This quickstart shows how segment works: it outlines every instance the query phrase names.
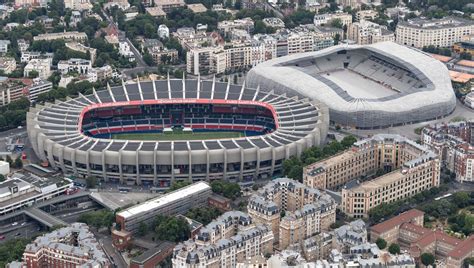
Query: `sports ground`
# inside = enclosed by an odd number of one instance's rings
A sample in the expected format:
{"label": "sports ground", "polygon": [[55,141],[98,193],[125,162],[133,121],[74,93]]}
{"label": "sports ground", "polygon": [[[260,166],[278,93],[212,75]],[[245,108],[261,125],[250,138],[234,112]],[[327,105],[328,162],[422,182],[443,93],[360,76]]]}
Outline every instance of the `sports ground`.
{"label": "sports ground", "polygon": [[121,133],[113,134],[112,137],[114,139],[129,140],[144,140],[161,141],[184,140],[201,140],[233,138],[238,138],[243,136],[244,134],[240,132],[231,132],[227,131],[213,132],[215,131],[207,132],[203,132],[187,133],[175,131],[172,133]]}

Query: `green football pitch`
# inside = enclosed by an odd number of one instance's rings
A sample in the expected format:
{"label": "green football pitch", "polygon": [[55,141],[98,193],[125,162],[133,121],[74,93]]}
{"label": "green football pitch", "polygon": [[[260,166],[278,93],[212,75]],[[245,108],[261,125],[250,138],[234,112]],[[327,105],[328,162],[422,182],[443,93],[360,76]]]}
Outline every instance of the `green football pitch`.
{"label": "green football pitch", "polygon": [[217,132],[202,132],[190,133],[178,132],[174,131],[173,133],[165,133],[167,134],[159,133],[121,133],[113,134],[112,137],[113,139],[128,140],[145,140],[160,141],[183,140],[205,140],[214,139],[237,138],[242,137],[244,133],[238,132],[231,132],[227,131]]}

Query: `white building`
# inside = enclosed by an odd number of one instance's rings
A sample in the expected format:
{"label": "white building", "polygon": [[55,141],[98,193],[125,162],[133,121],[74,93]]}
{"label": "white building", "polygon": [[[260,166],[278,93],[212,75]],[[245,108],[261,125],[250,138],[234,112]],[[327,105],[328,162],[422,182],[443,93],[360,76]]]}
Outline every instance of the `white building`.
{"label": "white building", "polygon": [[67,191],[67,189],[73,186],[73,182],[66,178],[42,178],[32,174],[15,173],[6,180],[0,183],[0,215],[4,215],[11,212],[33,204],[42,201],[46,200],[58,195],[63,194]]}
{"label": "white building", "polygon": [[91,61],[89,60],[82,59],[78,58],[73,58],[66,61],[59,61],[58,64],[58,71],[62,73],[62,74],[66,74],[69,72],[77,72],[80,74],[87,74],[92,67]]}
{"label": "white building", "polygon": [[35,78],[37,79],[33,79],[33,84],[27,88],[27,95],[30,102],[35,102],[40,94],[48,92],[53,88],[53,84],[49,81],[45,81],[39,78]]}
{"label": "white building", "polygon": [[34,59],[48,59],[52,62],[54,55],[53,53],[44,53],[33,51],[25,51],[21,53],[21,56],[20,61],[23,63],[27,63],[30,61]]}
{"label": "white building", "polygon": [[128,61],[133,61],[135,60],[133,52],[132,52],[128,43],[128,42],[121,41],[120,43],[119,41],[119,54],[130,60]]}
{"label": "white building", "polygon": [[99,81],[111,78],[113,77],[113,71],[111,66],[107,65],[104,65],[106,66],[96,68],[92,68],[88,73],[88,80],[93,83]]}
{"label": "white building", "polygon": [[348,39],[355,41],[358,45],[366,45],[373,44],[379,42],[390,41],[394,41],[395,37],[394,33],[388,30],[386,26],[384,26],[365,20],[361,20],[363,21],[353,23],[349,26],[347,31],[348,33]]}
{"label": "white building", "polygon": [[313,19],[314,25],[319,26],[329,24],[335,20],[340,20],[343,26],[344,25],[350,25],[352,22],[352,15],[347,13],[339,12],[338,13],[334,13],[316,14]]}
{"label": "white building", "polygon": [[29,76],[30,72],[34,71],[38,72],[38,77],[44,80],[47,80],[51,74],[51,59],[33,59],[28,62],[24,69],[24,76],[27,77]]}
{"label": "white building", "polygon": [[8,50],[8,46],[9,46],[11,42],[8,40],[0,40],[0,53],[6,53]]}
{"label": "white building", "polygon": [[23,39],[18,39],[17,42],[19,51],[21,52],[25,52],[29,48],[30,44],[29,42]]}
{"label": "white building", "polygon": [[76,27],[78,23],[80,23],[82,21],[82,17],[81,12],[77,10],[73,10],[71,13],[70,21],[69,25],[73,27]]}
{"label": "white building", "polygon": [[474,109],[474,89],[473,91],[472,88],[470,93],[466,95],[464,103],[465,103],[465,105],[472,109]]}
{"label": "white building", "polygon": [[160,24],[158,28],[158,32],[157,32],[160,39],[165,39],[169,38],[169,28],[164,24]]}
{"label": "white building", "polygon": [[451,47],[454,43],[459,42],[465,37],[474,34],[474,22],[469,20],[452,17],[447,17],[440,19],[433,19],[429,20],[425,19],[419,19],[419,18],[406,21],[401,21],[397,24],[396,33],[396,42],[403,45],[420,48],[431,45],[437,47]]}

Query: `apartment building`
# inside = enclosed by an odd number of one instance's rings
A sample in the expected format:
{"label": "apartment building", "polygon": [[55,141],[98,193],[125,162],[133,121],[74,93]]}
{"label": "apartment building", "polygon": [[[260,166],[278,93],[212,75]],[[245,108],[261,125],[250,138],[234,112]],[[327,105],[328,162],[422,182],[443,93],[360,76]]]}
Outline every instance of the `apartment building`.
{"label": "apartment building", "polygon": [[47,80],[51,75],[52,74],[51,69],[51,59],[31,59],[24,68],[24,77],[29,77],[30,73],[30,72],[34,71],[38,73],[38,77],[44,80]]}
{"label": "apartment building", "polygon": [[8,46],[12,43],[8,40],[0,40],[0,53],[7,53],[8,51]]}
{"label": "apartment building", "polygon": [[194,48],[197,48],[205,46],[216,46],[217,44],[213,42],[211,38],[205,32],[201,31],[197,31],[191,27],[183,27],[177,29],[177,31],[172,33],[173,37],[177,39],[180,43],[186,50],[190,50]]}
{"label": "apartment building", "polygon": [[37,237],[33,243],[27,245],[23,254],[24,267],[92,267],[105,268],[112,267],[112,265],[102,249],[102,248],[87,225],[83,223],[74,223],[69,226],[58,229],[50,233]]}
{"label": "apartment building", "polygon": [[18,39],[17,42],[19,51],[22,52],[28,51],[26,50],[28,49],[30,45],[29,41],[27,41],[24,39]]}
{"label": "apartment building", "polygon": [[88,10],[92,9],[93,5],[88,1],[90,0],[64,0],[65,8],[68,8],[72,10],[77,10],[79,11]]}
{"label": "apartment building", "polygon": [[5,74],[9,74],[15,70],[16,68],[16,61],[14,58],[8,57],[0,57],[0,71],[1,71]]}
{"label": "apartment building", "polygon": [[[275,241],[278,241],[280,249],[284,249],[290,245],[294,244],[315,235],[323,230],[327,230],[331,224],[335,222],[335,214],[336,204],[333,198],[326,193],[319,190],[310,188],[296,181],[286,178],[280,178],[272,181],[259,190],[258,194],[252,195],[247,206],[248,212],[251,217],[255,222],[269,225],[275,237]],[[280,211],[285,211],[285,216],[281,218]]]}
{"label": "apartment building", "polygon": [[161,8],[164,12],[168,13],[174,8],[184,7],[185,5],[185,1],[183,0],[163,0],[155,1],[151,0],[151,2],[154,2],[155,7]]}
{"label": "apartment building", "polygon": [[396,31],[396,42],[403,45],[416,47],[419,48],[432,45],[436,47],[450,47],[454,44],[463,40],[467,36],[474,34],[474,22],[469,20],[455,17],[447,17],[440,19],[424,19],[418,18],[405,21],[401,21],[397,24]]}
{"label": "apartment building", "polygon": [[462,261],[468,257],[473,256],[474,252],[474,235],[463,240],[450,236],[439,230],[434,231],[423,227],[424,212],[414,209],[412,209],[379,224],[370,227],[371,241],[375,241],[379,238],[386,240],[388,244],[395,243],[399,244],[402,248],[407,249],[410,255],[419,260],[422,253],[432,253],[435,257],[447,260],[446,267],[450,268],[461,267]]}
{"label": "apartment building", "polygon": [[244,30],[249,33],[253,32],[254,25],[254,21],[250,18],[242,18],[244,19],[239,19],[230,21],[230,20],[218,22],[218,24],[217,28],[223,35],[227,35],[233,31],[239,29]]}
{"label": "apartment building", "polygon": [[27,85],[21,81],[19,80],[10,79],[5,77],[0,77],[0,106],[4,106],[15,100],[16,100],[25,95],[23,93],[25,89],[26,90]]}
{"label": "apartment building", "polygon": [[273,234],[270,228],[264,224],[254,224],[249,216],[245,213],[238,211],[231,211],[225,213],[199,231],[194,240],[191,239],[177,245],[174,250],[172,259],[173,267],[181,267],[186,268],[203,267],[216,268],[220,267],[227,268],[237,267],[237,263],[242,262],[253,257],[265,254],[269,254],[273,252]]}
{"label": "apartment building", "polygon": [[147,201],[135,206],[123,210],[116,214],[116,222],[120,225],[121,229],[120,232],[113,232],[114,244],[124,242],[120,236],[121,234],[134,233],[138,230],[140,223],[151,224],[157,215],[172,215],[185,213],[191,208],[197,206],[206,205],[208,198],[212,192],[211,187],[205,182],[197,182],[180,189],[153,199]]}
{"label": "apartment building", "polygon": [[266,25],[264,26],[271,27],[277,29],[281,28],[285,28],[285,26],[284,21],[279,18],[275,17],[271,17],[269,18],[265,18],[261,21]]}
{"label": "apartment building", "polygon": [[[352,148],[337,155],[310,165],[304,168],[304,183],[310,187],[324,189],[342,189],[342,199],[341,210],[351,216],[357,218],[366,217],[369,210],[382,203],[388,203],[409,197],[423,191],[439,185],[440,161],[437,155],[426,147],[399,135],[379,134],[369,138],[355,143]],[[386,174],[370,180],[378,171]]]}
{"label": "apartment building", "polygon": [[87,74],[92,67],[92,64],[90,60],[88,60],[77,58],[70,58],[72,59],[59,61],[57,67],[59,72],[63,74],[67,74],[69,72],[76,72],[80,74]]}
{"label": "apartment building", "polygon": [[372,9],[367,9],[369,10],[361,10],[357,11],[355,18],[357,22],[364,20],[373,20],[377,18],[378,17],[378,13],[377,11]]}
{"label": "apartment building", "polygon": [[186,59],[187,65],[187,72],[195,75],[200,74],[218,73],[223,73],[228,70],[251,67],[268,59],[272,52],[268,53],[266,44],[255,41],[251,41],[225,43],[225,46],[206,47],[194,48],[188,51]]}
{"label": "apartment building", "polygon": [[79,42],[87,40],[87,34],[83,32],[71,31],[69,32],[49,33],[39,35],[34,37],[34,41],[39,41],[43,40],[46,41],[50,41],[59,39],[77,41]]}
{"label": "apartment building", "polygon": [[379,25],[379,24],[364,20],[353,23],[349,26],[347,31],[348,33],[348,39],[355,41],[357,44],[362,45],[375,44],[373,43],[388,41],[395,41],[395,37],[394,33],[388,30],[386,26]]}
{"label": "apartment building", "polygon": [[21,57],[20,60],[22,63],[27,63],[30,61],[34,59],[48,59],[52,62],[53,56],[54,58],[54,53],[44,53],[33,51],[25,51],[21,53]]}
{"label": "apartment building", "polygon": [[46,7],[47,6],[48,0],[15,0],[15,7],[32,6]]}
{"label": "apartment building", "polygon": [[25,92],[24,92],[30,101],[31,102],[35,102],[40,94],[48,92],[53,89],[53,83],[46,80],[43,80],[39,78],[35,78],[30,86],[28,86]]}
{"label": "apartment building", "polygon": [[437,153],[440,157],[442,165],[452,172],[456,174],[456,180],[460,182],[470,182],[474,181],[474,121],[462,121],[460,122],[455,122],[436,124],[425,127],[422,131],[421,137],[422,143]]}
{"label": "apartment building", "polygon": [[352,22],[352,15],[347,13],[341,12],[337,12],[339,13],[334,13],[316,14],[313,19],[314,25],[318,26],[330,24],[334,21],[339,19],[343,26],[344,25],[350,25]]}
{"label": "apartment building", "polygon": [[94,82],[101,81],[112,78],[113,76],[113,71],[111,66],[110,65],[106,65],[104,66],[90,69],[88,73],[88,77],[90,82]]}

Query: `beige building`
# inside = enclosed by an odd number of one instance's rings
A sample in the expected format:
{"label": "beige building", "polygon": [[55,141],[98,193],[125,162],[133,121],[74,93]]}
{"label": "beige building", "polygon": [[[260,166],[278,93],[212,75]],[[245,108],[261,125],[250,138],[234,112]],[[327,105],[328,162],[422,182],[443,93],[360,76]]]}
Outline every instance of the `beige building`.
{"label": "beige building", "polygon": [[473,21],[452,17],[445,17],[447,18],[429,20],[423,19],[414,19],[406,21],[401,21],[397,24],[396,33],[396,42],[403,45],[416,47],[419,48],[432,45],[436,47],[451,47],[454,43],[459,42],[465,37],[474,34],[474,23]]}
{"label": "beige building", "polygon": [[187,72],[195,75],[202,74],[216,73],[217,74],[223,73],[227,70],[231,70],[241,68],[248,68],[256,65],[268,59],[267,46],[264,42],[232,42],[230,43],[226,43],[225,46],[205,47],[193,48],[188,51],[186,56]]}
{"label": "beige building", "polygon": [[8,57],[0,57],[0,71],[1,71],[5,74],[9,74],[15,70],[16,68],[16,61],[14,58]]}
{"label": "beige building", "polygon": [[375,10],[369,9],[367,10],[361,10],[356,13],[356,21],[369,20],[373,20],[378,17],[378,12]]}
{"label": "beige building", "polygon": [[161,0],[157,1],[151,1],[155,3],[155,7],[157,7],[161,8],[164,12],[168,13],[169,12],[174,8],[177,8],[185,6],[185,1],[183,0]]}
{"label": "beige building", "polygon": [[388,30],[386,26],[384,26],[365,20],[361,20],[363,21],[352,23],[348,28],[348,39],[355,41],[358,45],[366,45],[373,44],[378,42],[391,41],[395,41],[395,37],[394,33]]}
{"label": "beige building", "polygon": [[[270,225],[275,237],[275,241],[278,241],[280,249],[284,249],[290,245],[300,242],[324,230],[327,230],[331,224],[335,222],[335,216],[336,204],[333,198],[324,192],[310,188],[296,181],[286,178],[280,178],[274,180],[266,185],[250,198],[247,208],[249,214],[255,222]],[[280,214],[283,210],[285,215]]]}
{"label": "beige building", "polygon": [[350,25],[352,22],[352,15],[347,13],[339,12],[338,13],[334,13],[316,14],[313,19],[314,25],[318,26],[330,24],[334,21],[336,20],[340,20],[343,26],[344,25]]}
{"label": "beige building", "polygon": [[88,10],[92,9],[93,5],[88,1],[90,0],[64,0],[65,8],[68,8],[72,10],[77,10],[79,11]]}
{"label": "beige building", "polygon": [[72,31],[70,32],[49,33],[39,35],[34,37],[34,41],[42,41],[40,40],[50,41],[58,39],[70,40],[75,41],[83,41],[87,40],[87,34],[83,32]]}
{"label": "beige building", "polygon": [[[399,135],[379,134],[371,138],[356,142],[352,148],[337,155],[310,165],[304,168],[304,183],[310,187],[317,188],[342,189],[342,199],[341,210],[352,217],[358,218],[365,217],[370,209],[383,203],[389,203],[412,196],[422,191],[439,185],[440,163],[438,156],[427,148]],[[376,173],[384,173],[386,174],[370,180]]]}
{"label": "beige building", "polygon": [[90,55],[90,59],[93,65],[94,61],[95,62],[97,51],[97,49],[89,47],[86,46],[80,43],[74,42],[68,42],[64,45],[68,48],[72,50],[80,52],[86,54],[88,51]]}
{"label": "beige building", "polygon": [[38,73],[38,77],[44,80],[47,80],[51,75],[51,59],[33,59],[28,62],[28,63],[24,68],[24,77],[28,77],[32,71],[36,71]]}
{"label": "beige building", "polygon": [[176,246],[173,255],[172,263],[174,267],[192,268],[197,267],[220,268],[232,268],[248,259],[265,254],[269,254],[273,252],[273,234],[270,228],[264,224],[254,224],[248,214],[238,211],[231,211],[225,213],[215,220],[204,227],[200,229],[194,240],[191,239]]}

